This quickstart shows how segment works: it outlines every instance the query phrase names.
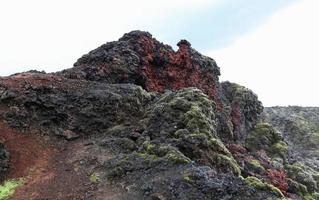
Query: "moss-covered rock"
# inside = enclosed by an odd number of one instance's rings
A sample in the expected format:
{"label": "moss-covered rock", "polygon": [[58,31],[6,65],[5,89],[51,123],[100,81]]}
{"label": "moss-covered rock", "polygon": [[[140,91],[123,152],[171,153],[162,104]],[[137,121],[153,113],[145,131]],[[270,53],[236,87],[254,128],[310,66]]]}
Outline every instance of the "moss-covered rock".
{"label": "moss-covered rock", "polygon": [[98,173],[94,172],[89,176],[90,181],[93,183],[99,183],[100,182],[100,178]]}
{"label": "moss-covered rock", "polygon": [[250,176],[246,178],[245,179],[246,183],[255,188],[261,190],[266,190],[270,191],[279,197],[284,197],[284,196],[280,190],[274,186],[270,184],[262,182],[261,180],[256,177]]}
{"label": "moss-covered rock", "polygon": [[281,140],[277,142],[271,146],[270,150],[270,154],[275,155],[277,155],[281,157],[285,157],[287,155],[288,151],[288,144],[285,142]]}
{"label": "moss-covered rock", "polygon": [[311,169],[301,163],[293,163],[295,164],[285,166],[288,176],[292,179],[306,186],[309,193],[310,191],[311,193],[317,191],[318,189],[317,181],[315,180],[316,176],[313,176]]}
{"label": "moss-covered rock", "polygon": [[[195,88],[188,88],[172,93],[166,93],[154,103],[147,112],[144,119],[140,121],[142,128],[143,126],[145,136],[152,138],[152,143],[157,145],[159,150],[162,147],[169,146],[176,147],[176,150],[180,152],[190,159],[195,160],[199,160],[206,156],[207,152],[215,152],[231,156],[231,155],[227,149],[217,136],[216,131],[215,117],[216,107],[215,103],[199,90]],[[145,147],[146,151],[151,148]]]}
{"label": "moss-covered rock", "polygon": [[248,159],[245,163],[246,168],[247,166],[248,171],[258,174],[261,174],[265,172],[265,169],[257,159]]}
{"label": "moss-covered rock", "polygon": [[218,154],[214,156],[215,158],[216,164],[218,168],[222,168],[225,171],[232,172],[234,175],[239,176],[241,173],[240,167],[238,165],[235,159],[226,155],[220,154]]}
{"label": "moss-covered rock", "polygon": [[303,196],[303,199],[306,200],[318,200],[319,198],[319,194],[317,193],[313,193],[311,194],[310,194]]}
{"label": "moss-covered rock", "polygon": [[306,186],[293,180],[289,178],[287,179],[288,187],[288,192],[289,192],[299,195],[299,196],[303,196],[308,194],[308,191]]}
{"label": "moss-covered rock", "polygon": [[275,157],[278,156],[283,158],[287,155],[288,151],[288,147],[287,143],[283,141],[283,139],[273,128],[270,124],[266,123],[258,123],[255,128],[248,136],[245,143],[246,148],[252,151],[265,150],[269,156]]}
{"label": "moss-covered rock", "polygon": [[[247,88],[238,84],[226,81],[221,83],[223,93],[224,97],[225,105],[229,106],[229,113],[227,109],[224,110],[223,114],[219,114],[219,119],[225,119],[223,115],[228,115],[227,119],[231,122],[231,127],[229,124],[227,121],[222,121],[222,125],[228,128],[221,128],[220,132],[224,134],[233,136],[233,138],[228,138],[228,140],[235,140],[238,142],[243,143],[247,135],[255,126],[258,121],[259,115],[263,112],[263,107],[261,103],[258,99],[257,95]],[[232,128],[232,134],[228,131],[230,127]],[[225,138],[225,135],[220,137]]]}
{"label": "moss-covered rock", "polygon": [[17,188],[24,184],[24,179],[14,179],[10,180],[6,180],[1,186],[0,184],[0,199],[2,200],[6,200],[10,198],[15,192]]}

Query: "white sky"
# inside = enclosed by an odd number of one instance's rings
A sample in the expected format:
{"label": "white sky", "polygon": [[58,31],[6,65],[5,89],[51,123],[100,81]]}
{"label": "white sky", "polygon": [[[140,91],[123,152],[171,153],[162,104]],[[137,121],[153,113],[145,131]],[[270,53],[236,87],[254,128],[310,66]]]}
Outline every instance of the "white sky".
{"label": "white sky", "polygon": [[253,32],[240,38],[230,46],[223,49],[213,51],[207,54],[214,58],[220,66],[223,80],[228,80],[239,83],[248,87],[258,94],[259,98],[265,106],[285,105],[319,106],[319,5],[319,1],[315,0],[303,0],[274,14],[268,21],[268,22]]}
{"label": "white sky", "polygon": [[[222,0],[165,0],[157,1],[143,0],[131,1],[119,0],[115,1],[105,0],[56,0],[52,1],[40,0],[0,0],[0,75],[7,75],[17,72],[33,69],[44,70],[48,72],[61,70],[72,66],[76,59],[82,55],[108,41],[116,40],[126,32],[136,29],[150,30],[148,28],[162,22],[174,13],[186,12],[192,10],[198,10],[218,3]],[[319,106],[319,70],[319,54],[319,0],[301,0],[288,7],[284,8],[273,14],[267,21],[252,32],[238,38],[231,44],[223,49],[211,50],[207,54],[216,60],[221,68],[222,80],[228,80],[242,84],[256,92],[266,106],[283,105]],[[154,33],[155,37],[161,41],[166,41],[161,36]],[[178,25],[179,19],[171,23]]]}
{"label": "white sky", "polygon": [[79,57],[88,52],[109,41],[117,40],[125,33],[137,29],[143,29],[147,30],[151,25],[158,24],[168,16],[175,12],[201,9],[205,6],[212,5],[220,0],[162,0],[158,1],[142,0],[137,0],[133,1],[129,0],[0,0],[0,75],[9,75],[13,73],[33,69],[44,70],[48,72],[56,71],[71,67]]}

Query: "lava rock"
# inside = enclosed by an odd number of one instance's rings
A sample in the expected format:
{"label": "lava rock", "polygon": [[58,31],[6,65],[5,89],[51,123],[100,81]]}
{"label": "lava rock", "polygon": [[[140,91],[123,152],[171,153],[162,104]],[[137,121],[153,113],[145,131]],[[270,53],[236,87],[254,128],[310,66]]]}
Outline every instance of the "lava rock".
{"label": "lava rock", "polygon": [[0,180],[1,182],[3,178],[9,167],[9,154],[5,149],[3,143],[0,142]]}

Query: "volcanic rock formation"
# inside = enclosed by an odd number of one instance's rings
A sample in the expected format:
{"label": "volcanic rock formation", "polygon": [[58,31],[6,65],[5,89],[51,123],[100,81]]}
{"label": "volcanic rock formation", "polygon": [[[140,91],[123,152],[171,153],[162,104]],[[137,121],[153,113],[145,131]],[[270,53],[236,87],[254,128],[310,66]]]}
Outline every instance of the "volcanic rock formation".
{"label": "volcanic rock formation", "polygon": [[[271,117],[260,118],[263,108],[257,97],[251,90],[231,82],[219,82],[220,69],[214,60],[201,54],[192,48],[188,41],[182,39],[178,44],[179,49],[175,51],[169,46],[159,42],[146,32],[134,31],[126,34],[117,41],[107,43],[83,56],[75,63],[74,67],[60,72],[47,74],[43,72],[31,71],[0,78],[0,110],[2,115],[0,119],[13,129],[18,130],[23,134],[36,135],[52,148],[59,152],[55,157],[61,165],[54,164],[55,167],[46,169],[51,175],[42,181],[47,181],[48,192],[44,193],[31,186],[32,178],[25,177],[31,195],[23,194],[30,199],[52,198],[63,199],[186,199],[285,199],[318,198],[318,170],[316,162],[311,160],[316,159],[318,143],[314,144],[311,156],[306,158],[311,162],[311,181],[306,181],[292,173],[293,159],[297,154],[290,153],[295,146],[289,146],[292,142],[266,122],[274,123]],[[64,171],[67,180],[75,180],[75,176],[80,176],[78,185],[85,186],[92,184],[88,193],[86,188],[76,192],[62,190],[64,182],[52,175],[58,171]],[[4,173],[3,163],[7,163],[7,155],[0,145],[0,174]],[[304,162],[305,168],[309,164]]]}

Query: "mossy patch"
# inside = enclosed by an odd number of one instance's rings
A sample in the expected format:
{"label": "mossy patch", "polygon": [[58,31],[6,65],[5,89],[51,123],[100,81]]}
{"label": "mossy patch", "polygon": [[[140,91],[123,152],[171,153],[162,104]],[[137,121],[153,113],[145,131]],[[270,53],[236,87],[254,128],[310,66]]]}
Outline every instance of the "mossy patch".
{"label": "mossy patch", "polygon": [[235,160],[231,157],[229,157],[225,155],[221,154],[217,154],[215,157],[215,159],[217,167],[224,169],[226,169],[226,171],[229,171],[233,173],[234,175],[238,176],[242,173],[241,172],[240,168]]}
{"label": "mossy patch", "polygon": [[292,191],[300,196],[303,196],[308,194],[308,191],[306,186],[293,180],[289,178],[287,180],[288,185],[288,189],[291,191]]}
{"label": "mossy patch", "polygon": [[319,196],[319,195],[314,194],[316,195],[314,195],[310,194],[302,197],[304,198],[302,199],[307,200],[318,200]]}
{"label": "mossy patch", "polygon": [[202,108],[195,104],[193,104],[190,109],[190,110],[185,113],[184,118],[184,123],[189,131],[194,133],[203,133],[209,136],[212,136],[212,133],[215,134],[215,132],[210,120],[207,120],[207,116],[205,116],[203,111]]}
{"label": "mossy patch", "polygon": [[192,178],[189,173],[184,173],[182,177],[182,180],[188,183],[189,183],[193,182]]}
{"label": "mossy patch", "polygon": [[291,165],[287,165],[285,166],[288,176],[289,177],[295,181],[304,185],[307,187],[308,192],[314,192],[318,190],[318,184],[317,186],[316,176],[312,175],[315,174],[312,170],[306,166],[301,163],[298,162]]}
{"label": "mossy patch", "polygon": [[288,147],[287,143],[283,141],[283,139],[273,128],[270,124],[266,123],[258,123],[255,128],[248,136],[245,143],[246,148],[251,151],[266,150],[267,154],[273,157],[279,156],[284,158],[288,152]]}
{"label": "mossy patch", "polygon": [[247,161],[246,160],[246,164],[248,168],[248,169],[256,173],[263,173],[265,170],[265,168],[261,165],[259,161],[255,159],[251,159]]}
{"label": "mossy patch", "polygon": [[11,179],[13,180],[9,180],[5,181],[1,186],[0,184],[0,200],[6,200],[10,198],[14,193],[16,189],[22,185],[23,185],[24,181],[24,179]]}
{"label": "mossy patch", "polygon": [[167,159],[174,164],[186,164],[191,162],[192,161],[179,151],[175,149],[171,149],[166,153],[165,158]]}
{"label": "mossy patch", "polygon": [[279,197],[284,197],[284,196],[280,190],[276,187],[270,184],[262,182],[261,180],[256,177],[251,176],[247,176],[249,177],[245,178],[245,182],[249,185],[257,189],[269,191],[278,196]]}
{"label": "mossy patch", "polygon": [[192,161],[187,157],[175,147],[168,145],[161,144],[161,145],[152,144],[151,142],[147,141],[145,141],[142,146],[143,146],[144,151],[138,153],[139,156],[145,159],[148,159],[155,160],[160,158],[165,159],[174,164],[186,164]]}
{"label": "mossy patch", "polygon": [[137,155],[142,158],[148,160],[155,160],[159,158],[157,156],[153,154],[143,153],[138,153]]}
{"label": "mossy patch", "polygon": [[91,182],[95,183],[99,183],[100,182],[100,178],[98,173],[95,172],[91,174],[90,177],[89,176]]}
{"label": "mossy patch", "polygon": [[272,155],[277,155],[281,157],[285,157],[285,156],[288,152],[288,147],[287,143],[283,141],[280,141],[276,143],[272,145],[272,146],[269,151]]}

